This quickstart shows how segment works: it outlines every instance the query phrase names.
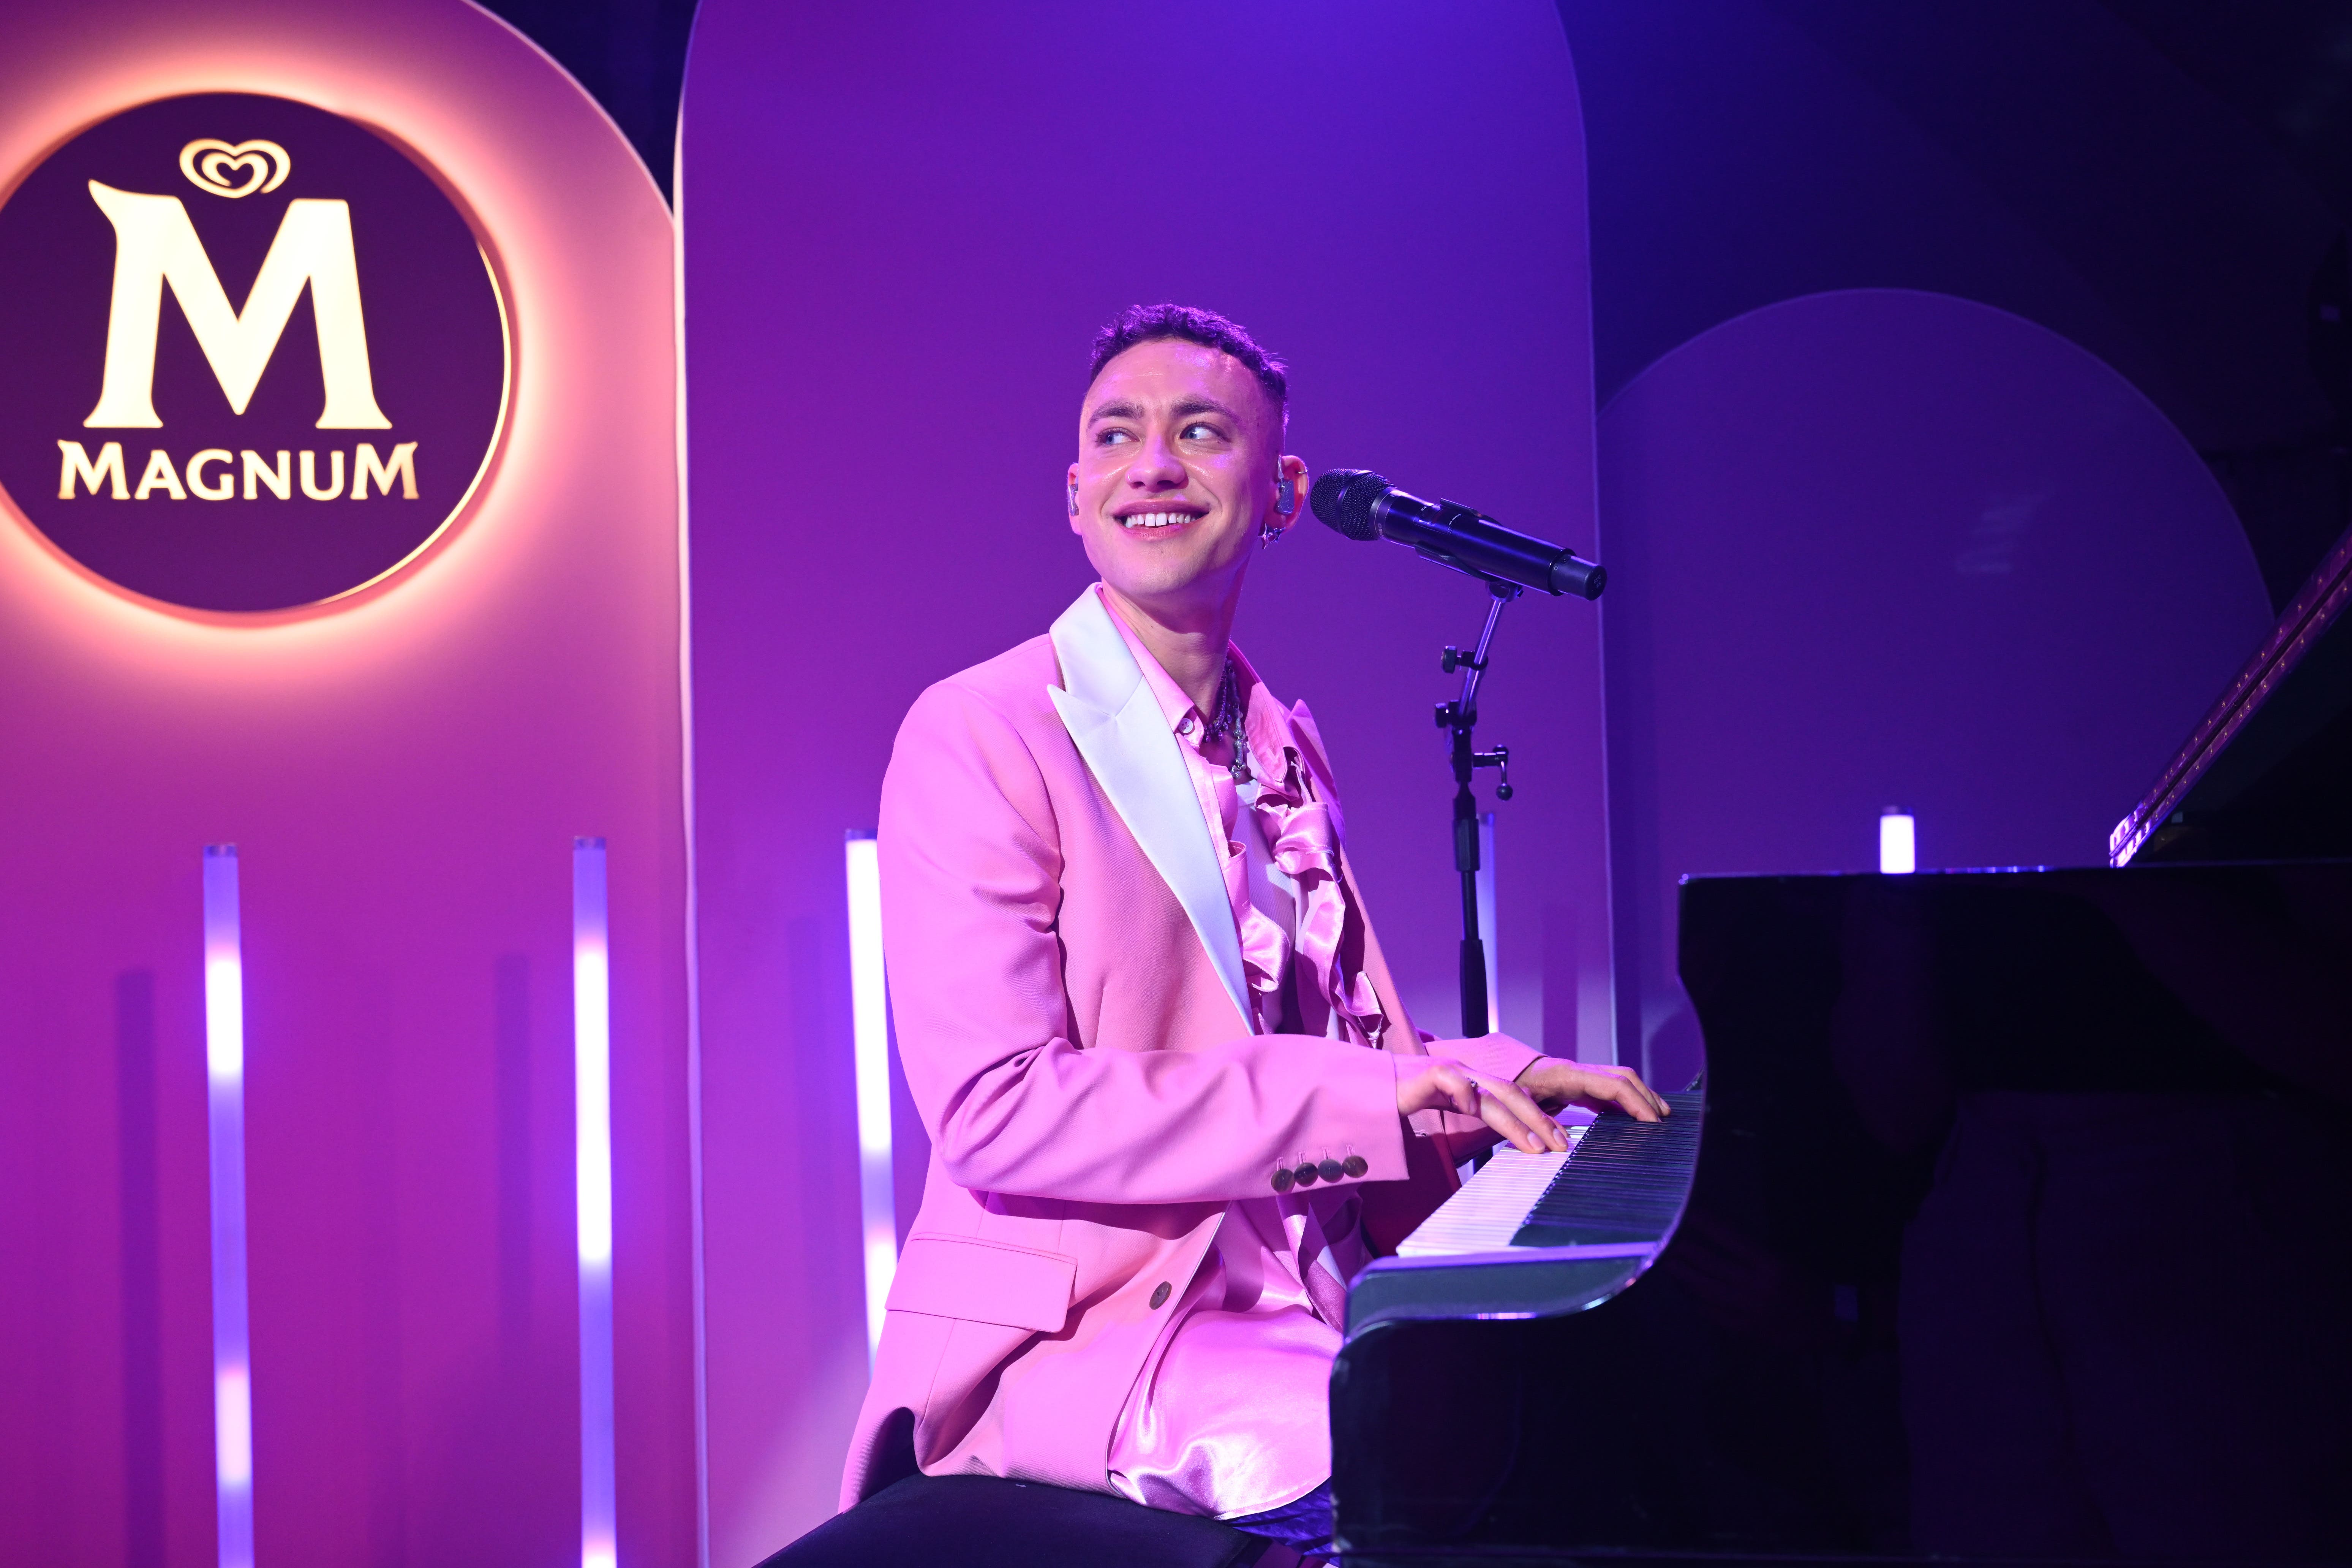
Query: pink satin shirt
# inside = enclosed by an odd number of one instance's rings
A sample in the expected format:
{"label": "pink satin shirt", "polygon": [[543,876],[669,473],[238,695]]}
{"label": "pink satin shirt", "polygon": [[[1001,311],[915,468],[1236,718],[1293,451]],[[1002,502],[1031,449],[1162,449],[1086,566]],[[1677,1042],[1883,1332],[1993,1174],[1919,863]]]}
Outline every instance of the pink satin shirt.
{"label": "pink satin shirt", "polygon": [[[1354,1198],[1305,1190],[1228,1203],[1217,1236],[1141,1370],[1115,1428],[1107,1468],[1113,1486],[1134,1500],[1163,1509],[1230,1519],[1273,1510],[1304,1496],[1330,1475],[1327,1385],[1344,1325],[1345,1281],[1368,1260]],[[1234,781],[1223,745],[1204,757],[1202,716],[1106,599],[1106,605],[1176,736],[1224,875],[1255,1010],[1255,1031],[1316,1034],[1366,1044],[1382,1025],[1376,1000],[1360,977],[1334,974],[1348,907],[1337,873],[1339,819],[1305,780],[1285,709],[1267,693],[1238,649],[1231,655],[1245,694],[1244,725],[1252,780]],[[1315,983],[1316,964],[1327,966],[1327,983]]]}

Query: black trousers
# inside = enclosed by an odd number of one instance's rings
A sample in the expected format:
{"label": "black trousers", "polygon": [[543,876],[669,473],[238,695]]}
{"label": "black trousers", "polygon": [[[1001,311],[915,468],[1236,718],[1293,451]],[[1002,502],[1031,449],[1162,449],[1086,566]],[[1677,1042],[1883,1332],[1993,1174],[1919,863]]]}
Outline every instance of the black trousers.
{"label": "black trousers", "polygon": [[978,1476],[926,1477],[918,1473],[902,1479],[845,1512],[835,1517],[765,1561],[760,1568],[886,1568],[901,1563],[930,1568],[1035,1568],[1048,1564],[1117,1564],[1120,1568],[1247,1568],[1267,1550],[1268,1542],[1212,1520],[1145,1507],[1117,1496]]}

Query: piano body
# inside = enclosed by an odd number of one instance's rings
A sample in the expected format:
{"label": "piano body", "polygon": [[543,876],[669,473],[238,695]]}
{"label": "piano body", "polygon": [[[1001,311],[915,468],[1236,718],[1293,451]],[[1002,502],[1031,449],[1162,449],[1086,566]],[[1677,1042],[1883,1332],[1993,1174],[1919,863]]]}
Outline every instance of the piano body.
{"label": "piano body", "polygon": [[1565,1159],[1499,1155],[1405,1246],[1357,1278],[1331,1394],[1339,1541],[1350,1564],[1552,1562],[1599,1556],[2352,1562],[2352,538],[2347,538],[2116,837],[2112,868],[1687,879],[1681,889],[1679,966],[1706,1043],[1705,1078],[1660,1125],[1604,1116]]}

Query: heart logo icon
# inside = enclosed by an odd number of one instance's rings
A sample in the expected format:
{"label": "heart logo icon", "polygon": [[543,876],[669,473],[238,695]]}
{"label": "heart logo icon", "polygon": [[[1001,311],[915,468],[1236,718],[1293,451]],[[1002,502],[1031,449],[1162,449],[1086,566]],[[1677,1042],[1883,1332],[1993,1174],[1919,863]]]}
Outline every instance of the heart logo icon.
{"label": "heart logo icon", "polygon": [[283,147],[270,141],[254,140],[234,144],[214,139],[200,139],[185,144],[179,153],[179,167],[187,179],[200,189],[230,199],[277,190],[290,172],[290,159]]}

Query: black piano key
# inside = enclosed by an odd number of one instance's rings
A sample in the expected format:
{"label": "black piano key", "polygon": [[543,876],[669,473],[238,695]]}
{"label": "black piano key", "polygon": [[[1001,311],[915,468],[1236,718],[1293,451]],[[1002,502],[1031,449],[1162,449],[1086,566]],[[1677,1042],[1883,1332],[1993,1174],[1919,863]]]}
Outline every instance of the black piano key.
{"label": "black piano key", "polygon": [[1613,1111],[1595,1121],[1543,1195],[1533,1205],[1511,1244],[1516,1247],[1553,1247],[1661,1240],[1680,1211],[1696,1163],[1704,1095],[1694,1091],[1664,1096],[1672,1113],[1661,1122],[1643,1122]]}

